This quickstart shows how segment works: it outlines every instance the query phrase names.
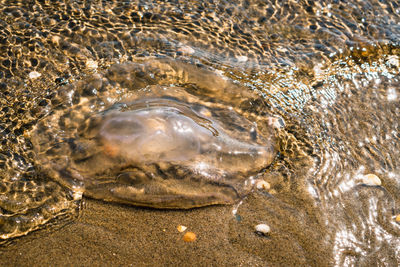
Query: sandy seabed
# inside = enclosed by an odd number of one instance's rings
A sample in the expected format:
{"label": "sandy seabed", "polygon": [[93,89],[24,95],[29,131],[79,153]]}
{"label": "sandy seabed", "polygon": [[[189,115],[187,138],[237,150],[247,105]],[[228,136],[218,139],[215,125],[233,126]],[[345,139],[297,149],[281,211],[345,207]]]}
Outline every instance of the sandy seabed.
{"label": "sandy seabed", "polygon": [[[2,266],[267,266],[292,266],[310,265],[309,256],[313,257],[311,265],[325,266],[327,258],[318,253],[318,248],[313,246],[313,238],[308,236],[309,243],[302,246],[293,241],[291,230],[286,233],[282,228],[278,230],[279,222],[271,220],[271,235],[262,236],[254,232],[254,226],[266,217],[260,210],[268,211],[269,202],[267,197],[255,194],[247,199],[239,220],[232,213],[233,206],[216,206],[187,210],[159,210],[133,207],[125,205],[113,204],[85,198],[85,204],[80,217],[60,228],[47,230],[41,230],[15,241],[0,250],[0,261]],[[185,225],[188,231],[195,232],[197,240],[189,243],[182,240],[183,234],[176,229],[178,225]],[[313,255],[305,255],[309,252],[314,251]]]}

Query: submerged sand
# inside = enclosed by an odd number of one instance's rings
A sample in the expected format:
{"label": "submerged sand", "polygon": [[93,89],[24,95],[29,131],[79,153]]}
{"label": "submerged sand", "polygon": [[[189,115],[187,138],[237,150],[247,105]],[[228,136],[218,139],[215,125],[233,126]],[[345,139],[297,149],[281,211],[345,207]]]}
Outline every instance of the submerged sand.
{"label": "submerged sand", "polygon": [[[292,221],[293,229],[284,227],[290,225],[291,218],[279,223],[277,214],[272,214],[269,223],[265,217],[275,198],[259,194],[254,194],[245,200],[243,210],[239,208],[240,218],[232,214],[233,206],[216,206],[187,210],[156,210],[109,203],[86,198],[81,216],[61,228],[41,230],[15,241],[1,250],[0,261],[3,266],[166,266],[279,266],[309,265],[323,266],[328,264],[329,255],[323,255],[323,248],[317,246],[316,238],[308,233],[303,233]],[[182,241],[183,234],[176,229],[178,225],[185,225],[188,231],[194,232],[197,237],[196,241],[189,243]],[[254,226],[261,222],[271,225],[271,233],[267,237],[254,233]]]}

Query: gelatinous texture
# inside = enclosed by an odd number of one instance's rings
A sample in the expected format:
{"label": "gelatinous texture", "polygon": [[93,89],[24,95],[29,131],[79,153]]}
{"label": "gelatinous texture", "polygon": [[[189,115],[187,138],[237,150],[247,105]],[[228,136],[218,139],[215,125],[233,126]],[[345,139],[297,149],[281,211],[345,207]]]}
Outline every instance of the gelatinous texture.
{"label": "gelatinous texture", "polygon": [[158,99],[147,99],[140,102],[129,103],[126,110],[111,111],[103,116],[100,126],[95,130],[103,145],[106,149],[111,150],[110,155],[118,156],[135,163],[144,163],[173,162],[179,164],[191,165],[196,166],[200,164],[206,167],[206,172],[212,172],[218,168],[222,173],[235,172],[246,172],[252,169],[259,170],[270,164],[273,156],[273,150],[270,142],[261,137],[265,147],[254,142],[248,143],[239,140],[240,136],[234,137],[229,136],[219,123],[210,118],[201,117],[198,113],[187,107],[179,106],[173,101]]}
{"label": "gelatinous texture", "polygon": [[[89,195],[146,206],[173,208],[186,208],[221,203],[232,203],[236,199],[242,197],[248,190],[245,185],[245,180],[268,166],[272,162],[274,155],[273,143],[271,139],[258,136],[257,140],[245,140],[239,136],[240,130],[234,135],[223,128],[225,124],[212,117],[205,117],[183,103],[160,99],[146,99],[122,105],[89,119],[87,133],[82,136],[83,140],[96,140],[93,145],[101,146],[102,150],[96,156],[87,158],[75,163],[74,167],[80,174],[85,173],[83,178]],[[227,124],[244,123],[244,119],[237,114],[237,121]],[[120,179],[128,181],[127,185],[121,185]],[[103,187],[105,178],[107,186]],[[247,120],[248,126],[253,125]]]}
{"label": "gelatinous texture", "polygon": [[[33,135],[33,144],[40,164],[43,170],[66,186],[73,190],[83,190],[85,195],[104,200],[160,208],[189,208],[215,204],[226,204],[233,203],[244,196],[250,191],[252,184],[249,180],[269,166],[275,157],[274,129],[265,127],[263,135],[258,132],[257,125],[232,108],[211,103],[202,102],[200,98],[188,93],[183,87],[167,87],[155,85],[116,103],[103,111],[93,111],[77,118],[67,112],[61,117],[55,114],[44,119],[37,127]],[[57,131],[60,139],[49,139],[53,120],[58,120]],[[71,118],[71,126],[66,120]]]}

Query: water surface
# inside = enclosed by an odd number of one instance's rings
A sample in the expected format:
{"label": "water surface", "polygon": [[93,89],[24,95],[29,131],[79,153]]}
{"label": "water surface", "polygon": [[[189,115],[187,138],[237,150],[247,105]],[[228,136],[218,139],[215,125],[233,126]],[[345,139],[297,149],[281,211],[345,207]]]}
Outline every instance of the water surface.
{"label": "water surface", "polygon": [[[73,190],[45,172],[36,159],[31,133],[38,123],[54,115],[76,110],[76,116],[90,113],[93,106],[84,104],[87,99],[94,99],[96,109],[105,109],[149,85],[184,87],[189,92],[201,92],[203,103],[220,103],[223,110],[230,108],[248,115],[261,129],[271,123],[277,126],[277,158],[261,177],[272,185],[270,190],[250,193],[239,206],[213,207],[189,212],[193,217],[204,219],[200,224],[216,229],[229,255],[237,255],[242,265],[287,265],[291,263],[319,266],[395,266],[399,264],[400,226],[396,218],[399,213],[399,79],[399,3],[392,1],[339,2],[335,1],[254,1],[224,1],[60,1],[56,2],[36,1],[2,1],[0,17],[0,161],[2,182],[0,186],[0,237],[5,240],[42,228],[51,223],[62,224],[66,221],[75,221],[74,228],[80,223],[75,214],[88,212],[91,206],[80,210],[82,192]],[[165,215],[160,211],[124,210],[157,220],[157,215],[169,219],[186,215],[175,210]],[[253,226],[259,223],[267,223],[271,228],[270,237],[255,235]],[[124,64],[147,64],[146,72],[137,71],[133,76],[123,68]],[[216,251],[220,248],[210,236],[197,243],[207,252],[207,245]],[[165,246],[166,250],[178,260],[165,262],[177,264],[184,256],[174,254],[179,248]],[[136,242],[157,249],[136,229]],[[225,94],[227,81],[238,88],[239,94]],[[202,75],[196,69],[207,70],[222,78],[218,80]],[[235,259],[214,255],[225,263],[238,263]],[[39,230],[38,239],[45,239],[50,233]],[[189,67],[177,72],[177,62]],[[63,122],[73,127],[73,115]],[[211,264],[211,259],[204,256],[198,259]],[[198,227],[199,234],[205,234],[207,228]],[[164,64],[148,64],[155,60]],[[117,220],[114,225],[125,222]]]}

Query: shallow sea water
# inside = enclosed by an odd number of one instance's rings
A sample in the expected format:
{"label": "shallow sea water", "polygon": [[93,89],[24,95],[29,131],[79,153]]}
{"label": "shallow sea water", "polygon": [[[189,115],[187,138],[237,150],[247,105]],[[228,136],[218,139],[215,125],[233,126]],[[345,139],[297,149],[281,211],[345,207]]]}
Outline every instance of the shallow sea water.
{"label": "shallow sea water", "polygon": [[[399,76],[400,4],[396,1],[221,1],[18,1],[2,1],[0,16],[0,236],[3,244],[0,253],[1,260],[9,265],[33,263],[62,265],[87,264],[153,265],[157,264],[186,265],[194,261],[199,265],[285,266],[398,266],[400,262],[400,175]],[[85,191],[50,172],[44,159],[37,156],[37,127],[42,123],[49,125],[48,136],[70,138],[84,119],[128,98],[136,97],[153,86],[181,88],[200,104],[216,110],[231,110],[252,121],[261,133],[274,126],[276,159],[257,174],[271,185],[270,189],[252,190],[240,203],[189,210],[153,210],[99,201],[85,197]],[[194,245],[184,244],[175,228],[179,224],[186,224],[199,235]],[[254,226],[261,223],[269,224],[271,231],[266,237],[254,232]],[[61,256],[66,260],[51,262],[52,258]]]}

